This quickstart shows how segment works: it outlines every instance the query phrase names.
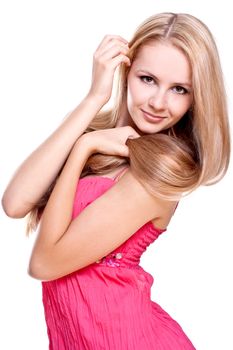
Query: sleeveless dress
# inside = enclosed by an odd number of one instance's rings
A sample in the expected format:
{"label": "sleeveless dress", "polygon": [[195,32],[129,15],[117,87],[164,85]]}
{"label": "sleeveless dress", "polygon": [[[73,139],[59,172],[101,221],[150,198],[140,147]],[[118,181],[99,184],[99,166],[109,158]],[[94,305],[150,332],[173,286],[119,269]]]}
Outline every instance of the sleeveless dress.
{"label": "sleeveless dress", "polygon": [[[173,319],[156,303],[150,299],[153,277],[140,266],[140,257],[150,244],[154,242],[164,230],[155,228],[151,221],[145,224],[120,246],[105,257],[79,270],[55,280],[49,281],[42,281],[42,297],[49,340],[49,350],[196,350],[185,334],[179,324]],[[78,216],[81,211],[115,184],[120,174],[115,179],[102,176],[90,176],[79,179],[74,202],[72,219]]]}

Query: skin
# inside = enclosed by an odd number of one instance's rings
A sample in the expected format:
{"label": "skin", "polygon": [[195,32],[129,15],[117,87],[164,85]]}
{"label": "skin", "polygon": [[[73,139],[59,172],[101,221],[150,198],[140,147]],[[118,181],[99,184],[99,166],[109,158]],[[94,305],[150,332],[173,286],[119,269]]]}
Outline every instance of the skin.
{"label": "skin", "polygon": [[[136,58],[133,62],[128,75],[127,84],[127,103],[128,115],[121,118],[117,126],[132,125],[141,135],[146,134],[152,134],[171,127],[177,123],[184,115],[190,107],[193,101],[191,68],[188,60],[181,50],[168,43],[153,42],[141,47]],[[155,116],[154,122],[146,120],[143,112],[147,112]]]}
{"label": "skin", "polygon": [[[32,277],[42,280],[53,280],[85,267],[107,255],[128,239],[144,224],[156,217],[157,221],[167,219],[171,217],[176,203],[160,200],[149,194],[133,175],[130,169],[107,191],[85,208],[81,212],[75,219],[71,220],[74,198],[77,187],[77,179],[80,175],[83,167],[90,154],[88,139],[84,137],[77,141],[54,188],[42,215],[37,236],[30,259],[28,272]],[[131,126],[119,127],[122,137],[126,138],[132,131]],[[108,141],[113,145],[115,142]],[[106,216],[106,207],[108,212]],[[114,134],[112,130],[113,139]]]}
{"label": "skin", "polygon": [[[166,228],[174,212],[176,202],[161,200],[149,194],[128,169],[111,188],[85,208],[75,219],[71,220],[75,193],[82,170],[88,158],[97,151],[104,154],[128,156],[128,148],[125,143],[128,137],[138,137],[143,133],[151,133],[159,131],[158,123],[151,124],[143,118],[140,110],[142,106],[151,112],[161,113],[168,118],[166,122],[159,123],[159,128],[165,128],[178,120],[191,104],[191,97],[188,104],[186,96],[174,94],[174,80],[182,77],[176,77],[171,80],[169,76],[160,75],[155,70],[155,66],[146,68],[151,68],[153,74],[157,73],[159,79],[159,84],[136,84],[135,70],[147,48],[155,55],[155,47],[145,48],[134,62],[130,63],[127,56],[128,50],[128,44],[124,39],[118,36],[105,36],[94,54],[93,67],[93,78],[90,90],[84,99],[53,134],[25,160],[14,175],[5,192],[3,199],[4,208],[6,212],[14,217],[20,217],[26,215],[48,187],[54,177],[58,173],[65,158],[65,164],[50,196],[40,221],[34,246],[30,257],[28,272],[32,277],[42,280],[50,280],[58,278],[89,265],[110,253],[124,242],[142,226],[151,220],[156,228]],[[85,134],[83,132],[99,110],[111,97],[114,73],[119,64],[132,65],[128,79],[128,97],[129,121],[122,117],[120,121],[124,124],[112,129],[100,130]],[[173,48],[166,52],[171,56],[172,60],[176,58]],[[33,176],[35,172],[44,176]],[[161,72],[167,70],[165,65]],[[186,104],[179,103],[186,100]],[[108,215],[105,214],[108,207]],[[181,104],[182,108],[177,107]]]}

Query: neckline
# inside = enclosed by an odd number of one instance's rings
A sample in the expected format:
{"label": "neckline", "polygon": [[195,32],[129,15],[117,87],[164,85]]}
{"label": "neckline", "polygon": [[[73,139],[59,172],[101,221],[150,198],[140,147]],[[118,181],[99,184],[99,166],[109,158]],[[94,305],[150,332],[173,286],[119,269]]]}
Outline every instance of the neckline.
{"label": "neckline", "polygon": [[81,180],[87,179],[100,178],[106,179],[110,180],[114,182],[117,182],[115,178],[111,178],[104,176],[98,175],[100,176],[93,175],[89,175],[91,176],[86,176],[80,179]]}
{"label": "neckline", "polygon": [[98,177],[96,178],[100,177],[100,178],[112,180],[114,182],[118,182],[119,178],[123,173],[124,175],[124,172],[128,171],[130,167],[129,166],[125,166],[112,177],[111,178],[104,175],[90,175],[83,178],[93,178]]}
{"label": "neckline", "polygon": [[[166,231],[168,230],[166,228],[162,229],[163,228],[155,227],[155,226],[152,221],[153,220],[151,220],[146,223],[143,225],[147,225],[149,226],[155,231],[160,234]],[[110,180],[110,181],[115,183],[117,182],[116,179],[107,177],[105,176],[100,176],[102,175],[98,176],[92,175],[91,176],[87,176],[80,179],[79,181],[86,179],[97,178],[98,180],[98,178]]]}

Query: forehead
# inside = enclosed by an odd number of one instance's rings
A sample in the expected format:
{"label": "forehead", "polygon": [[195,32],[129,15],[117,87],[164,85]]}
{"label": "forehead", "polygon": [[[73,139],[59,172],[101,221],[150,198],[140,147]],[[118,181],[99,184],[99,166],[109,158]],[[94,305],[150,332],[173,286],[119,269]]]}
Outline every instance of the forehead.
{"label": "forehead", "polygon": [[170,43],[150,42],[150,43],[143,45],[139,50],[133,62],[132,67],[135,70],[145,70],[150,73],[155,75],[156,77],[164,79],[168,81],[175,82],[183,81],[191,83],[191,67],[189,62],[187,58],[183,52]]}

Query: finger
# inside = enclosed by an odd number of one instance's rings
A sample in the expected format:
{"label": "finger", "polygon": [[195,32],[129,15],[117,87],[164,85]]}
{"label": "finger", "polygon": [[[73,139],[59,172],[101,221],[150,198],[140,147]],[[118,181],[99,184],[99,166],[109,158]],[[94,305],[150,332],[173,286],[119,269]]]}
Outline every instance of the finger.
{"label": "finger", "polygon": [[127,139],[133,139],[141,137],[141,135],[137,133],[135,129],[133,127],[129,126],[125,126],[126,129],[128,134]]}
{"label": "finger", "polygon": [[114,69],[119,65],[119,64],[124,63],[129,66],[131,65],[130,59],[125,55],[121,54],[117,56],[112,59],[111,64],[111,68]]}
{"label": "finger", "polygon": [[131,126],[129,125],[127,125],[122,127],[125,128],[126,132],[127,135],[128,133],[128,136],[126,137],[134,139],[141,136],[142,135],[139,135],[135,129]]}
{"label": "finger", "polygon": [[141,135],[137,133],[137,131],[131,126],[129,125],[124,127],[126,128],[129,135],[129,136],[136,137],[140,137]]}
{"label": "finger", "polygon": [[[102,56],[115,51],[119,50],[119,54],[121,52],[126,54],[127,53],[129,49],[128,44],[123,43],[118,40],[114,40],[114,41],[109,42],[101,47],[98,51],[97,49],[94,55],[96,57],[102,57]],[[110,58],[110,56],[109,54],[107,57],[108,58]],[[112,57],[114,57],[114,55],[111,56]]]}
{"label": "finger", "polygon": [[119,45],[115,45],[106,49],[99,57],[100,58],[104,60],[108,60],[113,58],[120,54],[128,55],[129,50],[127,46]]}
{"label": "finger", "polygon": [[122,145],[120,149],[120,155],[124,157],[128,157],[129,155],[129,149],[127,145]]}
{"label": "finger", "polygon": [[137,138],[142,136],[139,134],[134,130],[133,138]]}
{"label": "finger", "polygon": [[131,135],[127,137],[127,141],[129,139],[135,139],[140,137],[140,135],[136,134],[138,135]]}
{"label": "finger", "polygon": [[100,50],[102,46],[104,46],[109,42],[114,41],[112,40],[117,40],[121,42],[121,43],[128,44],[128,41],[122,37],[118,35],[105,35],[105,36],[97,48],[97,50]]}
{"label": "finger", "polygon": [[124,47],[129,48],[127,41],[126,43],[119,40],[111,40],[101,47],[102,48],[97,51],[100,53],[101,53],[108,50],[109,49],[110,49],[115,46],[120,46]]}

